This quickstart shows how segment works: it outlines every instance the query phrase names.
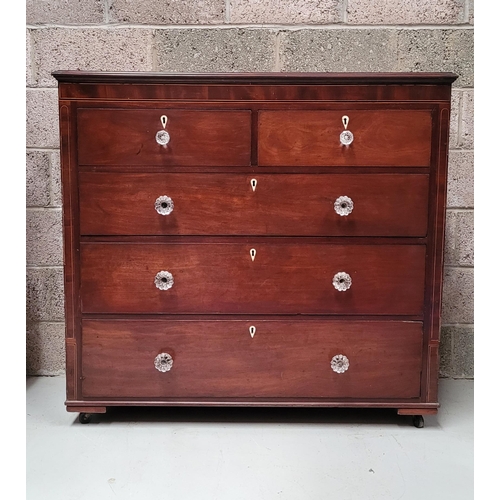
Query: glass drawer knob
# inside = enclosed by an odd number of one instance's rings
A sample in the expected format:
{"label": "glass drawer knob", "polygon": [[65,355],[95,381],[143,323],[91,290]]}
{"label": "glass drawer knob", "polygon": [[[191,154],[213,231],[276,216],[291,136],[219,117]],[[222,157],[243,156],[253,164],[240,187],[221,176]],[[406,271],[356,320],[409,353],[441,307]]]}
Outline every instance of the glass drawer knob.
{"label": "glass drawer knob", "polygon": [[346,216],[350,214],[353,210],[353,203],[352,199],[346,196],[342,196],[338,198],[337,198],[334,204],[334,209],[337,214],[341,216]]}
{"label": "glass drawer knob", "polygon": [[170,272],[166,271],[161,271],[156,274],[154,282],[156,287],[161,290],[167,290],[173,287],[174,281],[173,275]]}
{"label": "glass drawer knob", "polygon": [[165,130],[161,130],[157,132],[156,137],[156,142],[160,145],[164,146],[168,144],[170,140],[170,136],[168,132]]}
{"label": "glass drawer knob", "polygon": [[170,371],[173,365],[173,359],[171,355],[167,353],[161,353],[156,356],[156,357],[154,361],[154,365],[157,370],[161,372],[165,372]]}
{"label": "glass drawer knob", "polygon": [[339,291],[344,291],[348,290],[351,286],[352,284],[352,280],[349,274],[344,272],[340,272],[335,274],[333,278],[332,283],[335,289]]}
{"label": "glass drawer knob", "polygon": [[331,360],[331,366],[332,370],[336,373],[343,373],[347,371],[349,367],[349,359],[345,356],[341,354],[340,354],[333,356]]}
{"label": "glass drawer knob", "polygon": [[155,210],[156,210],[158,214],[166,216],[173,212],[174,206],[173,200],[170,197],[166,196],[161,196],[156,199],[155,204]]}
{"label": "glass drawer knob", "polygon": [[340,135],[340,141],[343,145],[347,146],[351,144],[353,142],[354,138],[353,134],[352,132],[348,130],[344,130]]}

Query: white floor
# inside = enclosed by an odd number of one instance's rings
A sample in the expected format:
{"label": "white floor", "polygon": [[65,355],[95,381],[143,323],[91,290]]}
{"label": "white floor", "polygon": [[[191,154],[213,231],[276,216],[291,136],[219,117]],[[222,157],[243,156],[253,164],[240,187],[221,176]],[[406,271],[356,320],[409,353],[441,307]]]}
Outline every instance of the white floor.
{"label": "white floor", "polygon": [[67,413],[64,406],[65,390],[63,377],[27,379],[27,500],[103,500],[107,499],[242,500],[274,499],[293,500],[361,500],[400,499],[409,500],[436,499],[471,500],[473,496],[473,381],[440,380],[441,409],[436,417],[426,417],[424,429],[413,428],[410,417],[401,417],[389,410],[273,409],[209,409],[189,408],[113,409],[85,426],[78,422],[78,414]]}

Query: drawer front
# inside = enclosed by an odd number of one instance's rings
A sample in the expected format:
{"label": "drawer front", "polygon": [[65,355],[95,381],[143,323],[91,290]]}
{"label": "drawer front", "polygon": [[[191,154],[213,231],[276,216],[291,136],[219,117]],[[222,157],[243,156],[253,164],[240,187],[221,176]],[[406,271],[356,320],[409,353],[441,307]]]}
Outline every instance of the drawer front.
{"label": "drawer front", "polygon": [[[78,157],[80,165],[142,165],[187,166],[191,165],[212,166],[244,166],[250,164],[251,137],[251,112],[246,110],[229,110],[141,109],[98,109],[80,108],[78,112]],[[156,139],[157,132],[164,130],[160,119],[163,114],[167,116],[166,130],[171,138],[167,145],[159,145]]]}
{"label": "drawer front", "polygon": [[83,235],[228,235],[349,236],[425,236],[427,227],[428,175],[412,174],[327,174],[322,175],[282,174],[271,175],[263,174],[248,175],[242,174],[119,174],[99,172],[80,172],[80,230]]}
{"label": "drawer front", "polygon": [[[420,396],[420,377],[422,357],[422,324],[415,322],[369,322],[314,320],[245,320],[216,321],[162,320],[110,321],[84,320],[82,334],[82,389],[85,398],[135,397],[148,398],[342,398],[416,398]],[[250,326],[256,327],[253,339],[249,333]]]}
{"label": "drawer front", "polygon": [[[284,313],[421,315],[423,310],[425,255],[425,245],[350,245],[284,241],[277,243],[247,240],[240,243],[142,244],[116,243],[81,243],[81,288],[82,312],[88,313]],[[256,252],[253,261],[251,254],[252,248]]]}
{"label": "drawer front", "polygon": [[[258,152],[259,164],[263,166],[377,166],[426,167],[430,166],[432,121],[430,110],[343,110],[315,111],[304,110],[300,111],[259,111],[259,141]],[[353,133],[353,142],[347,147],[340,142],[340,135],[344,130],[342,116],[349,116],[348,130]]]}

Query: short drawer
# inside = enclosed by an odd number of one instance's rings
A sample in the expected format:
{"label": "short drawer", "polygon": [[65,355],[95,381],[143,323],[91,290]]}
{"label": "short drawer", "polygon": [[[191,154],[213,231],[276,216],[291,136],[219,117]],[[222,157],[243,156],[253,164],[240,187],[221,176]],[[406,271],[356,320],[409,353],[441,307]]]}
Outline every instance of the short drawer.
{"label": "short drawer", "polygon": [[318,175],[296,174],[189,174],[156,174],[80,172],[80,230],[82,235],[250,235],[319,236],[410,236],[421,237],[426,235],[429,179],[426,174],[328,174]]}
{"label": "short drawer", "polygon": [[81,293],[82,313],[248,313],[279,314],[283,313],[421,315],[423,310],[426,245],[349,245],[332,243],[296,241],[283,238],[279,241],[271,242],[256,238],[238,242],[208,243],[81,243]]}
{"label": "short drawer", "polygon": [[[251,112],[247,110],[130,109],[100,109],[80,108],[77,115],[78,159],[80,165],[142,165],[187,166],[191,165],[212,166],[244,166],[250,164],[251,137]],[[165,145],[158,144],[156,137],[159,131],[167,131],[170,141]],[[164,129],[161,119],[164,114],[168,118]]]}
{"label": "short drawer", "polygon": [[[357,110],[318,110],[260,111],[258,123],[259,131],[258,159],[261,166],[365,166],[426,167],[430,166],[432,121],[430,110],[395,110],[381,109]],[[344,131],[343,116],[349,116],[347,128],[354,136],[351,145],[343,145],[340,140],[340,134]]]}
{"label": "short drawer", "polygon": [[[278,320],[244,319],[240,320],[82,320],[82,389],[84,398],[192,398],[282,398],[418,398],[420,394],[420,378],[422,359],[422,323],[416,322],[301,320],[282,319]],[[254,326],[253,338],[248,332]]]}

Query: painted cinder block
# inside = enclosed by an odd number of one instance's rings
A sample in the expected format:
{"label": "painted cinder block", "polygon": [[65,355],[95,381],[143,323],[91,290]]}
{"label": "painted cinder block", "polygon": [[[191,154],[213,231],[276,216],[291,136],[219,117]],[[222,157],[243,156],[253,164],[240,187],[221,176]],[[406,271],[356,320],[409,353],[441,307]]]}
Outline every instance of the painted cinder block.
{"label": "painted cinder block", "polygon": [[450,329],[447,327],[442,327],[440,335],[440,346],[439,350],[440,356],[440,361],[439,376],[445,378],[452,377],[454,373],[453,369],[452,350],[452,337]]}
{"label": "painted cinder block", "polygon": [[33,72],[33,67],[32,63],[33,55],[33,50],[31,36],[31,30],[26,29],[26,40],[25,38],[26,48],[25,56],[26,60],[26,86],[28,87],[35,86],[35,80]]}
{"label": "painted cinder block", "polygon": [[340,29],[303,29],[295,31],[286,31],[282,32],[281,54],[283,69],[289,71],[407,71],[419,72],[447,71],[456,73],[459,77],[454,84],[456,88],[473,86],[473,31],[469,29],[373,29],[369,28],[359,29]]}
{"label": "painted cinder block", "polygon": [[445,237],[444,260],[444,265],[455,265],[456,227],[456,213],[453,211],[447,211],[446,215],[445,228]]}
{"label": "painted cinder block", "polygon": [[37,148],[55,148],[59,146],[58,98],[57,89],[28,89],[26,91],[26,146]]}
{"label": "painted cinder block", "polygon": [[453,357],[452,362],[453,366],[454,376],[458,378],[474,378],[474,330],[472,327],[460,326],[455,326],[451,327],[453,338]]}
{"label": "painted cinder block", "polygon": [[474,212],[470,210],[468,211],[461,211],[456,213],[456,241],[455,245],[456,251],[456,264],[460,266],[474,266]]}
{"label": "painted cinder block", "polygon": [[153,70],[151,44],[153,30],[142,28],[81,28],[77,29],[67,28],[48,28],[33,30],[32,35],[34,46],[34,64],[36,69],[35,78],[37,85],[43,87],[57,87],[57,81],[50,74],[55,70],[88,70],[111,71],[149,71]]}
{"label": "painted cinder block", "polygon": [[378,72],[395,71],[397,66],[396,49],[396,34],[395,30],[371,29],[317,29],[313,30],[304,29],[296,31],[287,31],[282,33],[281,51],[282,67],[283,71],[303,71],[320,72],[324,71],[341,72]]}
{"label": "painted cinder block", "polygon": [[204,24],[223,23],[225,19],[225,12],[226,0],[199,0],[186,2],[185,0],[169,0],[168,2],[155,0],[109,0],[109,21],[113,23],[125,23],[159,25],[190,24]]}
{"label": "painted cinder block", "polygon": [[27,206],[46,206],[50,205],[51,175],[50,171],[51,167],[50,157],[50,153],[46,151],[28,151],[26,154],[26,202]]}
{"label": "painted cinder block", "polygon": [[44,268],[28,268],[26,274],[26,295],[27,321],[64,321],[64,303],[63,280],[63,271],[62,267],[48,267]]}
{"label": "painted cinder block", "polygon": [[444,377],[461,378],[474,378],[474,328],[469,325],[444,325],[441,330],[441,364],[440,375]]}
{"label": "painted cinder block", "polygon": [[230,18],[230,23],[239,24],[251,23],[268,24],[325,24],[340,23],[342,19],[344,3],[343,0],[283,0],[278,2],[275,0],[230,0],[229,8]]}
{"label": "painted cinder block", "polygon": [[449,146],[452,150],[458,148],[459,144],[459,118],[461,113],[462,99],[463,90],[452,89],[451,97],[450,120],[450,129]]}
{"label": "painted cinder block", "polygon": [[26,0],[26,23],[29,25],[50,24],[71,25],[99,23],[103,23],[105,18],[104,9],[105,3],[101,0],[66,0],[62,1],[58,0]]}
{"label": "painted cinder block", "polygon": [[474,270],[470,268],[446,267],[444,271],[443,293],[442,316],[442,320],[443,324],[454,324],[458,323],[471,324],[474,322]]}
{"label": "painted cinder block", "polygon": [[26,367],[27,375],[50,376],[59,375],[65,373],[65,351],[64,347],[65,327],[64,323],[58,323],[39,322],[27,324],[26,361]]}
{"label": "painted cinder block", "polygon": [[445,264],[451,266],[474,266],[474,212],[471,210],[461,210],[447,213],[446,224],[445,253]]}
{"label": "painted cinder block", "polygon": [[276,33],[269,30],[229,28],[231,29],[212,29],[208,30],[190,29],[172,29],[156,30],[154,45],[157,55],[158,70],[174,72],[201,72],[272,71],[274,60],[274,49]]}
{"label": "painted cinder block", "polygon": [[393,0],[389,1],[385,0],[348,0],[347,5],[347,24],[356,24],[412,25],[449,24],[462,24],[465,19],[465,0]]}
{"label": "painted cinder block", "polygon": [[451,208],[472,208],[474,205],[474,151],[450,151],[449,153],[447,206]]}
{"label": "painted cinder block", "polygon": [[62,235],[62,213],[60,209],[28,209],[26,216],[26,254],[27,264],[31,266],[62,266],[63,262]]}
{"label": "painted cinder block", "polygon": [[454,88],[473,87],[473,50],[474,34],[472,29],[402,29],[397,31],[397,49],[398,71],[417,71],[422,72],[445,71],[457,73],[458,79],[453,83]]}
{"label": "painted cinder block", "polygon": [[50,198],[50,202],[51,206],[60,207],[62,204],[61,183],[60,160],[60,156],[59,151],[53,151],[50,155],[50,169],[51,175]]}
{"label": "painted cinder block", "polygon": [[464,149],[472,149],[474,146],[474,94],[473,90],[464,90],[462,97],[461,129],[461,132],[459,140],[459,146]]}

